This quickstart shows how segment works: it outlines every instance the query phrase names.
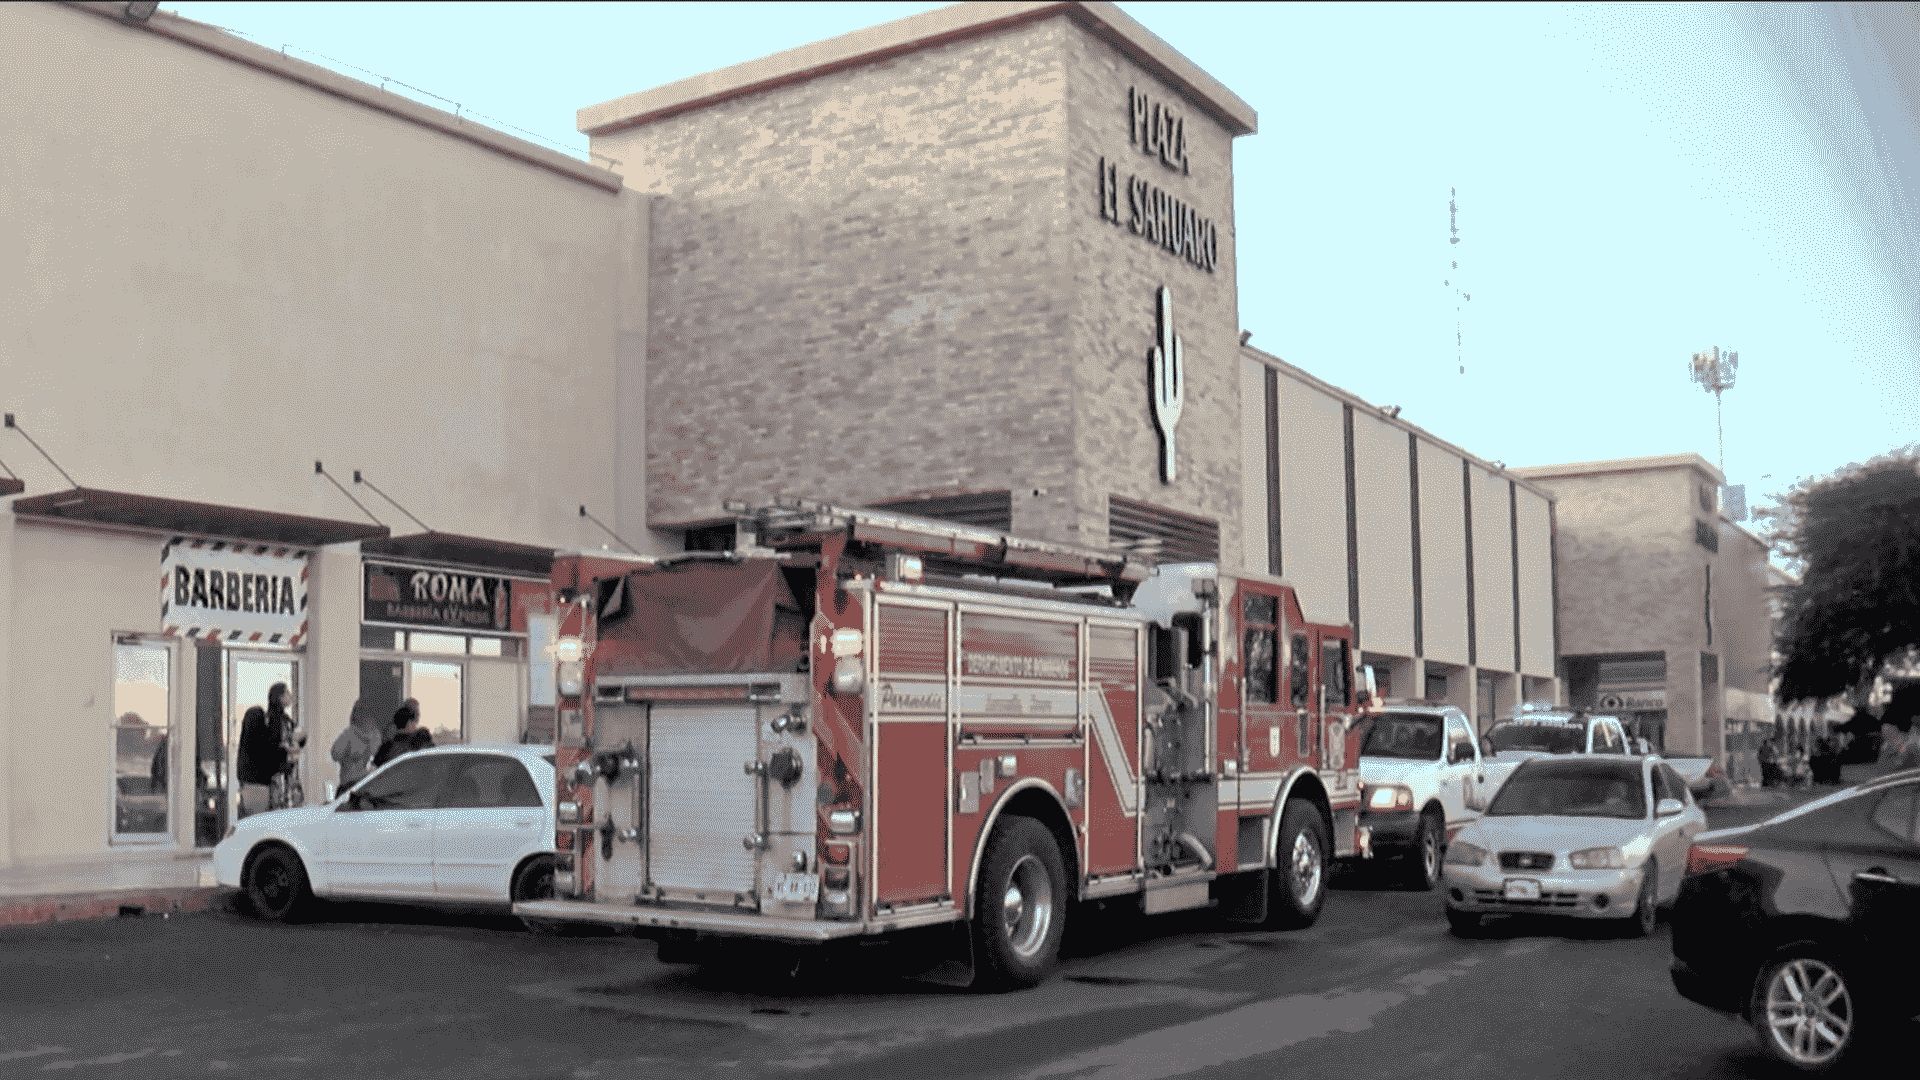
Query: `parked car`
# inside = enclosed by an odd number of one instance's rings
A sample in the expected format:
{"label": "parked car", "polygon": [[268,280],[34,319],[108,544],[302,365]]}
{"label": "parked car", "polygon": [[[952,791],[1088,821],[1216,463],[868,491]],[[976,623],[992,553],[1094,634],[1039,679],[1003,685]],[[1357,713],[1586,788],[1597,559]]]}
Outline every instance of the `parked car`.
{"label": "parked car", "polygon": [[[1920,1013],[1920,982],[1912,978],[1913,959],[1920,954],[1920,769],[1900,771],[1841,791],[1754,825],[1695,836],[1672,921],[1672,982],[1680,994],[1708,1008],[1742,1017],[1752,1025],[1765,1054],[1804,1074],[1830,1071],[1851,1059],[1872,1060],[1875,1046],[1899,1037],[1903,1024]],[[1885,1060],[1912,1060],[1910,1044],[1894,1049]]]}
{"label": "parked car", "polygon": [[499,905],[550,895],[555,834],[553,754],[550,747],[454,745],[421,750],[393,759],[324,805],[264,812],[238,821],[213,852],[217,883],[243,891],[248,908],[264,919],[280,921],[298,918],[314,898]]}
{"label": "parked car", "polygon": [[1675,771],[1656,757],[1562,756],[1522,762],[1495,795],[1483,817],[1463,830],[1448,848],[1442,871],[1449,928],[1463,937],[1479,932],[1487,915],[1542,914],[1588,919],[1624,920],[1628,931],[1642,937],[1655,931],[1659,906],[1678,894],[1690,841],[1706,828],[1706,818]]}
{"label": "parked car", "polygon": [[1495,724],[1484,735],[1481,748],[1486,761],[1488,790],[1495,793],[1524,761],[1559,755],[1630,755],[1632,748],[1619,718],[1534,704],[1523,705],[1512,717]]}
{"label": "parked car", "polygon": [[1402,878],[1415,889],[1431,890],[1440,880],[1441,858],[1448,838],[1473,820],[1486,805],[1487,779],[1473,725],[1465,713],[1456,707],[1429,703],[1390,702],[1371,715],[1361,751],[1360,771],[1364,800],[1361,823],[1370,830],[1372,853],[1397,860]]}

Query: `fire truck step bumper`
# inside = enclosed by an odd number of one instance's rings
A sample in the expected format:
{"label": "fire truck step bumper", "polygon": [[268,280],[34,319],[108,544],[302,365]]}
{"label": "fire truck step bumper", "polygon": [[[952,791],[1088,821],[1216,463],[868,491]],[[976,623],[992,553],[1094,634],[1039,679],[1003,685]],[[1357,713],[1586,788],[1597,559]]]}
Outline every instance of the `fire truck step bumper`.
{"label": "fire truck step bumper", "polygon": [[770,919],[752,915],[660,909],[624,904],[547,900],[518,903],[513,908],[514,914],[522,917],[563,922],[587,923],[625,928],[660,928],[732,936],[802,942],[820,942],[858,936],[864,931],[858,922],[812,922]]}

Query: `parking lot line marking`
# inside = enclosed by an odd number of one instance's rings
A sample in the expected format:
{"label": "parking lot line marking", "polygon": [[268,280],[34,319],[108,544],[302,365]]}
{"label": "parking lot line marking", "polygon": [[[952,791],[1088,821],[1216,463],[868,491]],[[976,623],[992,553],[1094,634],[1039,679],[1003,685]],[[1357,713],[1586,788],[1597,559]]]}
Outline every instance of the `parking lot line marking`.
{"label": "parking lot line marking", "polygon": [[0,1051],[0,1062],[9,1062],[23,1060],[28,1058],[59,1054],[65,1054],[70,1052],[66,1047],[37,1047],[32,1049]]}

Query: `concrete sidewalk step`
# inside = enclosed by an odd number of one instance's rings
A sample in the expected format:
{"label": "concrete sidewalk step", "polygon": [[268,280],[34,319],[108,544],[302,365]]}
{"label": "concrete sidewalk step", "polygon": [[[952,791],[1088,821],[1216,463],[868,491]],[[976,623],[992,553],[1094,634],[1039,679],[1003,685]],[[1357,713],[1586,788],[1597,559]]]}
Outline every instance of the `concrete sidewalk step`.
{"label": "concrete sidewalk step", "polygon": [[115,890],[86,893],[67,893],[37,896],[0,896],[0,928],[53,923],[104,919],[127,916],[184,914],[208,910],[220,901],[221,889],[195,886]]}

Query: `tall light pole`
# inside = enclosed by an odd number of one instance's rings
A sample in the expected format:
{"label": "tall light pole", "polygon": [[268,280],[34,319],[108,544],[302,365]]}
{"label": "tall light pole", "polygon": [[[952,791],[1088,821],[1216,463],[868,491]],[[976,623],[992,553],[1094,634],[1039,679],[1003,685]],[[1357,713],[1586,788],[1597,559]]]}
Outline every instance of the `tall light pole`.
{"label": "tall light pole", "polygon": [[1718,467],[1725,477],[1724,448],[1724,428],[1721,404],[1724,391],[1734,387],[1738,368],[1738,354],[1733,351],[1724,351],[1717,345],[1708,350],[1693,354],[1691,365],[1691,380],[1715,396],[1718,457]]}

